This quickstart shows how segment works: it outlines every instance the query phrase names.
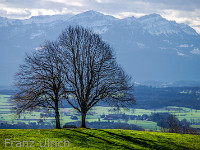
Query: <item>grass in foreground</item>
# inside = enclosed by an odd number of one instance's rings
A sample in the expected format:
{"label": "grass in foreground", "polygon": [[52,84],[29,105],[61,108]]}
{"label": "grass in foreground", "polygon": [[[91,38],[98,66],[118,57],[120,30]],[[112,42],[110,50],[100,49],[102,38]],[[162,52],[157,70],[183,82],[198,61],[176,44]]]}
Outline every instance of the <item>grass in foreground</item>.
{"label": "grass in foreground", "polygon": [[[92,150],[93,149],[114,149],[112,150],[121,149],[128,149],[135,150],[146,149],[144,150],[153,149],[181,150],[200,150],[200,136],[198,135],[179,134],[169,133],[159,133],[155,132],[135,131],[128,130],[106,129],[60,129],[62,130],[56,129],[23,129],[25,130],[19,129],[2,129],[0,132],[0,149],[88,149]],[[64,146],[64,143],[59,141],[65,141],[69,141],[70,145],[68,148],[68,143],[66,143],[65,147],[58,147],[58,143],[62,146]],[[57,141],[57,142],[52,142],[52,147],[48,147],[48,139],[51,141]],[[13,146],[11,148],[11,141],[21,141],[19,142],[13,142]],[[6,148],[5,146],[5,139],[11,139],[7,141]],[[34,141],[32,148],[30,148],[31,143],[30,141]],[[40,139],[41,141],[41,146],[45,146],[44,148],[40,147]],[[23,141],[27,141],[29,142],[24,142],[24,148],[23,147]],[[45,138],[46,140],[46,147],[45,145]]]}

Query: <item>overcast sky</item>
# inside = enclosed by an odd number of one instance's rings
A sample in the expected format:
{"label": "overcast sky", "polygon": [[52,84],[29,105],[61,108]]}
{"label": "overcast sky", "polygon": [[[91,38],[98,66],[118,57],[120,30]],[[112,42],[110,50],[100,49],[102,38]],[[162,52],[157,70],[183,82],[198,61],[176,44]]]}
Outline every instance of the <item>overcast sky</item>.
{"label": "overcast sky", "polygon": [[144,15],[153,13],[157,13],[161,15],[165,18],[169,20],[174,20],[179,23],[185,23],[196,29],[196,31],[200,33],[200,0],[0,0],[0,16],[4,17],[22,19],[32,17],[30,16],[45,15],[64,14],[71,13],[75,14],[83,12],[89,10],[93,10],[98,11],[105,14],[112,15],[119,18],[123,18],[131,16],[139,17]]}

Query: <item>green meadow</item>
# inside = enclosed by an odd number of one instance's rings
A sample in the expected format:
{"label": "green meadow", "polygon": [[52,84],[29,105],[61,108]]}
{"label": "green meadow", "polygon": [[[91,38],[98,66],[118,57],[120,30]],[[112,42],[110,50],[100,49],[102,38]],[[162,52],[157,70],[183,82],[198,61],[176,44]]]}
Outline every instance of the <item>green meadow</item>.
{"label": "green meadow", "polygon": [[27,130],[19,129],[14,129],[16,130],[8,129],[4,129],[0,130],[0,149],[49,149],[66,149],[95,150],[110,149],[114,150],[118,149],[141,150],[149,150],[154,149],[159,150],[163,149],[170,150],[196,150],[200,149],[200,136],[198,135],[181,134],[169,133],[163,133],[142,131],[138,131],[115,129],[83,129],[79,128],[80,129],[25,129]]}

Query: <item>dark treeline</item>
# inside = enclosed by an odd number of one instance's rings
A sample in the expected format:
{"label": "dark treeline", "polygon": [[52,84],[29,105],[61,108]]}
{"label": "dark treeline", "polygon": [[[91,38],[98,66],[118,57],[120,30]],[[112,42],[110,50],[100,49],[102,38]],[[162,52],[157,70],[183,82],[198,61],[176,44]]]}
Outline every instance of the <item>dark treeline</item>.
{"label": "dark treeline", "polygon": [[[117,123],[113,121],[108,120],[107,122],[97,121],[99,122],[86,122],[86,124],[88,128],[103,129],[126,129],[133,130],[144,131],[145,129],[139,126],[132,124],[117,122]],[[53,129],[55,128],[55,124],[54,126],[53,123],[46,124],[41,121],[40,123],[32,123],[24,124],[26,123],[15,124],[1,123],[0,125],[0,129]],[[81,122],[80,121],[77,121],[73,122],[69,122],[64,125],[66,126],[80,127]]]}
{"label": "dark treeline", "polygon": [[[189,126],[193,123],[188,122],[186,119],[184,119],[180,121],[176,118],[176,116],[169,113],[153,113],[150,115],[145,114],[141,115],[131,115],[121,114],[117,114],[101,115],[101,118],[104,120],[109,120],[107,121],[116,120],[124,120],[125,122],[129,120],[141,120],[152,121],[157,123],[157,126],[159,126],[163,129],[161,130],[166,130],[167,132],[176,133],[186,133],[195,134],[199,134],[199,129],[195,129]],[[100,121],[99,122],[100,124]]]}
{"label": "dark treeline", "polygon": [[[125,123],[119,122],[109,121],[111,120],[105,121],[107,122],[102,121],[98,120],[100,121],[92,122],[86,122],[86,124],[88,128],[103,129],[125,129],[130,130],[145,131],[145,129],[140,126],[139,126],[132,124]],[[69,122],[64,125],[69,126],[75,125],[73,126],[79,127],[80,123],[80,121],[75,121],[77,122]]]}
{"label": "dark treeline", "polygon": [[[136,100],[136,105],[133,107],[135,108],[150,109],[161,108],[169,106],[185,107],[190,108],[196,109],[200,109],[200,105],[199,101],[200,97],[200,87],[173,87],[159,88],[147,86],[135,86],[134,89],[134,94],[137,101]],[[9,90],[0,90],[0,94],[11,95],[13,91]],[[98,105],[103,106],[109,106],[109,105],[103,102],[99,102]],[[64,107],[72,107],[64,101],[63,104]]]}
{"label": "dark treeline", "polygon": [[180,121],[175,117],[177,116],[167,113],[152,113],[150,116],[151,120],[157,123],[157,125],[161,127],[162,128],[161,130],[169,129],[168,130],[168,132],[172,133],[176,133],[191,134],[199,134],[199,129],[197,129],[190,127],[191,123],[189,122],[185,119],[184,119]]}
{"label": "dark treeline", "polygon": [[22,122],[17,124],[1,123],[0,125],[0,129],[51,129],[55,128],[53,124],[49,123],[50,124],[39,123],[31,122],[27,124],[26,124]]}
{"label": "dark treeline", "polygon": [[[200,97],[200,87],[173,87],[159,88],[147,86],[135,86],[134,89],[134,93],[136,101],[136,106],[135,104],[134,108],[147,109],[152,109],[161,108],[169,106],[185,107],[195,109],[200,109],[200,105],[199,101]],[[104,103],[99,103],[99,105],[104,106],[109,106]]]}
{"label": "dark treeline", "polygon": [[200,97],[200,87],[175,87],[159,88],[143,86],[135,86],[134,92],[135,92],[136,103],[135,107],[138,108],[149,109],[160,108],[170,106],[184,107],[196,109],[200,109],[200,105],[199,101]]}
{"label": "dark treeline", "polygon": [[12,90],[8,90],[4,89],[6,90],[0,90],[0,94],[5,95],[12,95],[13,94]]}

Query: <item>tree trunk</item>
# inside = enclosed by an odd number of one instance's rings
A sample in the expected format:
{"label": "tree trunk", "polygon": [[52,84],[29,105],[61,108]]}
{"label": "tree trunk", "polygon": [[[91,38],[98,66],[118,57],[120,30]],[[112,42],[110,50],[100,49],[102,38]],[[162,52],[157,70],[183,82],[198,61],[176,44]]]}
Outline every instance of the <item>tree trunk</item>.
{"label": "tree trunk", "polygon": [[81,128],[86,128],[86,122],[85,124],[86,117],[86,113],[82,112],[81,115]]}
{"label": "tree trunk", "polygon": [[58,110],[55,114],[56,124],[56,129],[60,129],[61,128],[60,125],[60,121],[59,116],[60,118],[59,113],[59,112]]}
{"label": "tree trunk", "polygon": [[56,129],[60,129],[61,128],[60,125],[60,117],[58,108],[58,104],[56,102],[55,107],[55,113],[56,125]]}

